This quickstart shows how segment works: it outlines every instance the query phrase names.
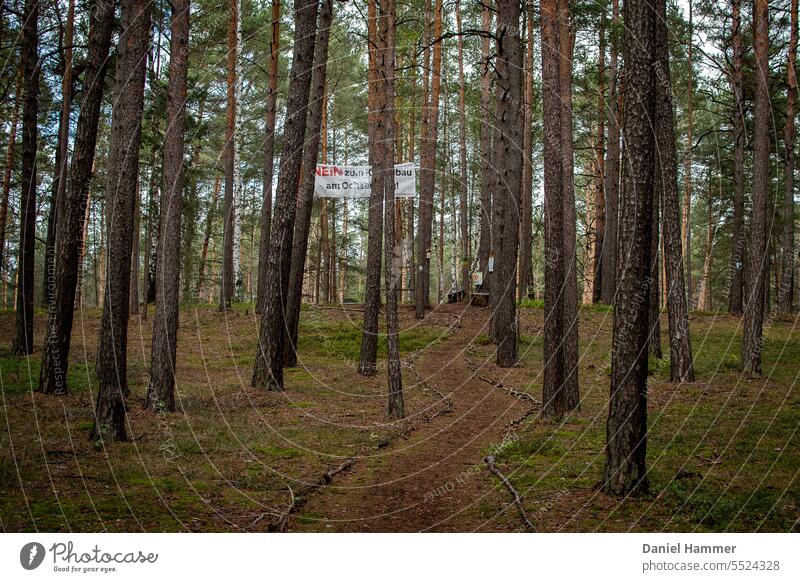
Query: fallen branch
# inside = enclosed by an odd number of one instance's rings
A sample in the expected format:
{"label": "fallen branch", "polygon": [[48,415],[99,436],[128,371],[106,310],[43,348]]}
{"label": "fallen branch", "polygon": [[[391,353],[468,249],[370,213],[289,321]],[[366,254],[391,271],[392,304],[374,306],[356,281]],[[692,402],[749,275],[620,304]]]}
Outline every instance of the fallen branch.
{"label": "fallen branch", "polygon": [[485,463],[490,472],[497,476],[512,495],[516,506],[524,523],[530,531],[535,532],[536,530],[534,526],[528,518],[524,508],[522,504],[521,499],[517,491],[510,482],[495,466],[494,461],[495,459],[493,455],[488,455],[484,460]]}

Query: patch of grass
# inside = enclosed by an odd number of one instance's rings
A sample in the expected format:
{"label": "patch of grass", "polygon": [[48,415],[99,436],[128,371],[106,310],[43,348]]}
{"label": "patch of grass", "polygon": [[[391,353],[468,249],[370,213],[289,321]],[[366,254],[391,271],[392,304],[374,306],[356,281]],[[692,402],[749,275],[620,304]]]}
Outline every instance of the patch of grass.
{"label": "patch of grass", "polygon": [[519,303],[519,307],[523,308],[532,309],[544,309],[544,301],[536,299],[524,299]]}

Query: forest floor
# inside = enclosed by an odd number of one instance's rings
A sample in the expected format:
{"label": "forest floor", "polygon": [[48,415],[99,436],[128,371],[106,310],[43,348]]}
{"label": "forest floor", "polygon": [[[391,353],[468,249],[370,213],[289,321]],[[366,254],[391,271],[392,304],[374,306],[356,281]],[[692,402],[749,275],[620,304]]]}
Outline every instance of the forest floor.
{"label": "forest floor", "polygon": [[[489,310],[458,305],[440,306],[417,322],[409,305],[401,307],[401,347],[406,419],[394,423],[387,418],[385,359],[376,378],[357,375],[362,313],[357,305],[310,307],[302,311],[298,368],[286,371],[286,391],[273,394],[248,387],[257,345],[258,320],[247,304],[222,314],[208,304],[182,307],[178,351],[178,413],[157,415],[143,410],[152,321],[133,316],[129,331],[129,443],[91,443],[93,370],[100,320],[100,310],[83,310],[76,315],[67,397],[48,397],[31,391],[38,381],[40,350],[27,359],[9,355],[15,315],[0,313],[0,423],[0,528],[9,531],[525,531],[508,489],[485,467],[484,456],[494,454],[496,466],[520,494],[527,515],[537,531],[800,531],[800,339],[796,319],[772,320],[765,326],[764,378],[747,378],[738,371],[742,321],[722,315],[695,313],[690,321],[698,382],[670,384],[666,316],[662,315],[662,342],[667,358],[650,363],[648,461],[650,494],[624,501],[602,495],[596,488],[602,474],[609,384],[612,311],[600,305],[581,309],[580,346],[581,409],[557,423],[540,420],[543,310],[533,301],[520,309],[520,365],[512,369],[497,369],[488,335]],[[36,338],[44,337],[44,313],[37,314]],[[381,338],[380,357],[385,358],[385,341]]]}

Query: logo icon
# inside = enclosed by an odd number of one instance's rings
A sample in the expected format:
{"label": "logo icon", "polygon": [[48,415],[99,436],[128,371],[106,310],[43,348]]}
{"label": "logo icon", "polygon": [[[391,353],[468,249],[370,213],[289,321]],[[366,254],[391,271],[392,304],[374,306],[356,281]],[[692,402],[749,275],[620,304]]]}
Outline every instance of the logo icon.
{"label": "logo icon", "polygon": [[45,555],[45,549],[43,545],[37,542],[29,542],[23,546],[20,552],[20,562],[23,568],[27,570],[33,570],[40,566],[44,559]]}

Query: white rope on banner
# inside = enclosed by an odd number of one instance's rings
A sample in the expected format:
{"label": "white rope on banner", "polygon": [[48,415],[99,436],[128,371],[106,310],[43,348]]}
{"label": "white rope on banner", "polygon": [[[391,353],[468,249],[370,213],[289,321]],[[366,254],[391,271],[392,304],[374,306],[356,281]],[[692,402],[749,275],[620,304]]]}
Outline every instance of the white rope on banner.
{"label": "white rope on banner", "polygon": [[[314,194],[315,198],[369,198],[371,190],[371,166],[317,165],[315,175],[315,185]],[[416,193],[416,168],[413,162],[395,165],[395,197],[414,197]]]}

